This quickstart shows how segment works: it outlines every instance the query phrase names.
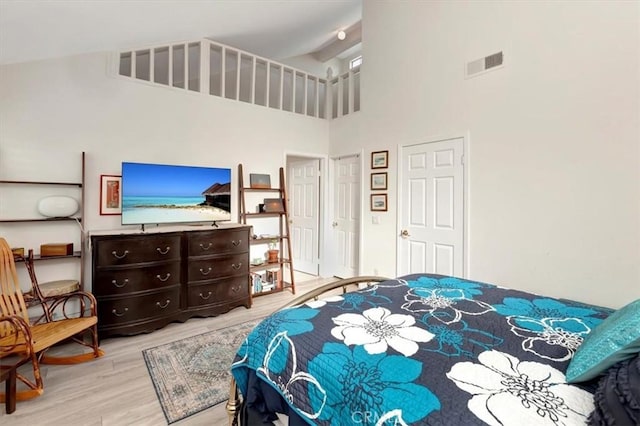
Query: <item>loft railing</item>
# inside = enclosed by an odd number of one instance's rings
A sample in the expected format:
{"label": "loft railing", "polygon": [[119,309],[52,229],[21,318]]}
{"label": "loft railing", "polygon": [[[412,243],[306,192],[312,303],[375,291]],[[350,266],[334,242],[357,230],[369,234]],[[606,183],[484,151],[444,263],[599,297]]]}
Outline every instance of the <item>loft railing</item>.
{"label": "loft railing", "polygon": [[253,104],[323,119],[334,119],[360,110],[360,67],[328,80],[292,67],[227,46],[204,39],[198,41],[173,44],[119,52],[118,75],[151,83]]}

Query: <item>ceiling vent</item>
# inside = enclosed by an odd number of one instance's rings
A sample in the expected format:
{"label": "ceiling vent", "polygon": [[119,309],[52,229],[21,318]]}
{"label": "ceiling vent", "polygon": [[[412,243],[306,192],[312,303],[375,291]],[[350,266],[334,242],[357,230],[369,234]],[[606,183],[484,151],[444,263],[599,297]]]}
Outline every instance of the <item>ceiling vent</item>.
{"label": "ceiling vent", "polygon": [[495,70],[504,67],[504,56],[502,51],[467,63],[465,70],[465,77],[468,78],[483,74],[489,71]]}

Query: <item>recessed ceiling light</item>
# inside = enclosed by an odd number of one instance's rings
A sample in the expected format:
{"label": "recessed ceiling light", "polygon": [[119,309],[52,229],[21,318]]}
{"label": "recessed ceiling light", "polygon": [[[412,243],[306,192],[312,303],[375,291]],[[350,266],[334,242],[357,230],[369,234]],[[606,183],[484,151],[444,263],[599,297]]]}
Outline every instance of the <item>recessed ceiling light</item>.
{"label": "recessed ceiling light", "polygon": [[346,32],[342,30],[339,30],[337,34],[337,38],[340,40],[344,40],[346,37]]}

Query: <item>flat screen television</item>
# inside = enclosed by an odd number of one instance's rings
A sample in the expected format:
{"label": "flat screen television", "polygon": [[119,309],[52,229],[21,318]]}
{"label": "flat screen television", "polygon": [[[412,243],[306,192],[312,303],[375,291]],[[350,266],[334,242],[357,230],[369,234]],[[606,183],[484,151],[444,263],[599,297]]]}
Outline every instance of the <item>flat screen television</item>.
{"label": "flat screen television", "polygon": [[231,168],[225,168],[122,162],[122,207],[121,224],[126,225],[134,225],[203,222],[231,221]]}

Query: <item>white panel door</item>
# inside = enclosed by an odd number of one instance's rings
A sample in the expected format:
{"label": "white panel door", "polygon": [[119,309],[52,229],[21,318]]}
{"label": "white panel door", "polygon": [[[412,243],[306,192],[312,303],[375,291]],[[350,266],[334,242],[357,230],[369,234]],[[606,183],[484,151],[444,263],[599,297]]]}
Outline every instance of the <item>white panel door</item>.
{"label": "white panel door", "polygon": [[289,215],[292,250],[293,269],[314,275],[318,275],[319,261],[318,251],[319,243],[319,205],[319,159],[310,159],[301,161],[289,163]]}
{"label": "white panel door", "polygon": [[335,262],[334,275],[341,278],[349,278],[357,275],[359,270],[359,238],[360,216],[360,160],[358,156],[352,156],[335,160],[334,167],[334,208],[332,224],[333,228],[333,240],[334,244],[333,251]]}
{"label": "white panel door", "polygon": [[463,139],[459,138],[403,147],[402,149],[401,192],[399,197],[400,223],[398,259],[398,275],[423,272],[457,276],[463,276],[464,234],[464,188]]}

